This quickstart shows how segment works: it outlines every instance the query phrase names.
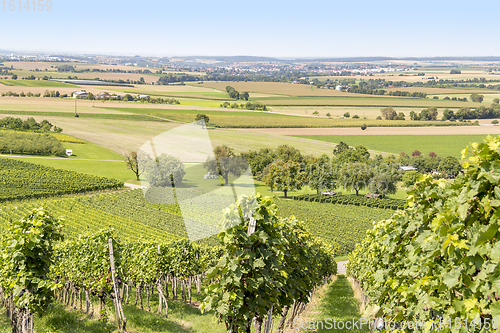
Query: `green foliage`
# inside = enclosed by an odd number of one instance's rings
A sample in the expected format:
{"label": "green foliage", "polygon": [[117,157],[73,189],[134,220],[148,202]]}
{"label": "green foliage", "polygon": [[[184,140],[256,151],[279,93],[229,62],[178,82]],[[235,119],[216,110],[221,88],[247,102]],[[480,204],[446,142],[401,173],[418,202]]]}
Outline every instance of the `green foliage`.
{"label": "green foliage", "polygon": [[209,117],[207,115],[203,114],[197,114],[195,118],[195,121],[201,123],[202,119],[203,120],[202,127],[206,126],[209,122]]}
{"label": "green foliage", "polygon": [[360,191],[368,187],[370,180],[373,176],[373,174],[368,164],[365,163],[345,161],[340,172],[340,181],[343,188],[347,189],[351,189],[355,191],[358,196]]}
{"label": "green foliage", "polygon": [[[409,194],[407,201],[408,207],[405,211],[396,213],[392,218],[377,223],[363,242],[359,244],[349,258],[348,274],[360,281],[372,304],[380,307],[380,311],[388,320],[403,321],[423,321],[430,325],[431,321],[443,320],[442,332],[480,332],[479,326],[460,330],[453,325],[457,320],[462,323],[481,320],[482,325],[485,321],[500,320],[498,293],[500,236],[498,224],[500,213],[499,207],[500,161],[500,137],[487,137],[484,143],[471,145],[472,155],[465,164],[466,172],[452,183],[424,176]],[[465,158],[469,149],[465,149],[462,153]]]}
{"label": "green foliage", "polygon": [[325,189],[332,190],[336,188],[335,180],[336,176],[333,171],[331,165],[331,161],[329,157],[324,154],[319,158],[315,158],[308,163],[306,167],[306,172],[307,182],[310,188],[316,190],[318,194],[321,190]]}
{"label": "green foliage", "polygon": [[48,167],[7,158],[0,158],[0,182],[2,185],[0,188],[0,201],[45,197],[73,193],[77,193],[123,187],[123,182],[113,179],[96,176],[70,171]]}
{"label": "green foliage", "polygon": [[349,118],[350,117],[350,113],[349,112],[345,112],[343,116],[345,117],[343,118]]}
{"label": "green foliage", "polygon": [[440,171],[444,172],[448,175],[456,176],[462,169],[462,167],[459,161],[456,157],[451,156],[447,156],[447,157],[442,158],[439,164],[438,169]]}
{"label": "green foliage", "polygon": [[225,145],[214,147],[214,158],[207,157],[207,159],[203,166],[209,172],[212,174],[216,174],[220,175],[224,179],[225,185],[228,185],[229,175],[240,176],[247,168],[247,162],[241,158],[236,156],[233,150],[229,147]]}
{"label": "green foliage", "polygon": [[60,220],[53,217],[42,208],[31,210],[26,217],[13,221],[2,235],[0,245],[0,285],[8,294],[12,293],[16,308],[21,309],[27,308],[32,313],[41,313],[51,302],[53,298],[53,290],[59,285],[48,278],[49,270],[54,261],[53,243],[62,239],[61,231],[62,225]]}
{"label": "green foliage", "polygon": [[[110,268],[108,240],[113,238],[113,229],[104,229],[94,233],[86,233],[78,237],[78,239],[61,243],[56,248],[56,254],[58,261],[51,267],[51,276],[61,282],[74,282],[78,288],[88,288],[92,293],[107,294],[112,292],[112,284],[110,272]],[[118,268],[120,265],[120,253],[117,242],[113,240],[113,247],[116,248],[115,253],[115,263]]]}
{"label": "green foliage", "polygon": [[393,177],[387,174],[381,174],[377,174],[373,176],[370,180],[369,187],[371,193],[378,194],[384,196],[387,194],[392,194],[396,193],[396,185]]}
{"label": "green foliage", "polygon": [[[7,117],[0,119],[0,129],[6,129],[20,131],[43,132],[47,132],[51,130],[53,126],[49,121],[45,119],[39,123],[32,117],[30,117],[23,121],[21,118]],[[56,128],[53,129],[56,131]]]}
{"label": "green foliage", "polygon": [[450,74],[461,74],[461,71],[457,69],[452,69],[450,72]]}
{"label": "green foliage", "polygon": [[332,152],[333,154],[334,155],[338,157],[341,153],[350,149],[352,149],[351,147],[344,142],[342,141],[340,141],[340,143],[336,145]]}
{"label": "green foliage", "polygon": [[418,179],[422,177],[422,174],[416,170],[411,170],[405,172],[402,178],[403,184],[407,187],[411,187],[415,184]]}
{"label": "green foliage", "polygon": [[484,99],[484,95],[476,94],[478,93],[472,93],[470,97],[472,101],[478,103],[482,103],[482,102]]}
{"label": "green foliage", "polygon": [[0,131],[0,153],[5,154],[16,154],[37,155],[48,156],[52,155],[61,157],[66,155],[66,151],[58,140],[54,136],[47,134],[12,132],[6,132]]}
{"label": "green foliage", "polygon": [[240,97],[240,96],[239,92],[234,89],[233,87],[229,86],[226,87],[226,92],[228,93],[230,98],[238,100]]}
{"label": "green foliage", "polygon": [[394,120],[398,119],[398,116],[396,111],[391,107],[387,107],[380,110],[383,118],[387,120]]}
{"label": "green foliage", "polygon": [[289,160],[286,162],[282,160],[278,160],[269,166],[269,173],[266,179],[266,184],[273,189],[285,192],[283,193],[286,199],[288,191],[295,190],[300,190],[304,186],[306,179],[306,174],[302,171],[299,163]]}
{"label": "green foliage", "polygon": [[[250,332],[250,325],[254,317],[263,319],[272,306],[274,315],[280,314],[284,306],[292,304],[294,300],[307,303],[311,291],[326,278],[337,272],[332,251],[324,244],[319,243],[312,238],[302,223],[293,218],[285,219],[278,217],[275,204],[269,198],[258,195],[255,197],[240,197],[237,204],[230,207],[225,213],[225,223],[233,225],[235,221],[243,221],[238,225],[218,235],[225,254],[213,269],[208,272],[207,279],[215,279],[215,283],[207,287],[207,295],[201,307],[205,311],[213,310],[225,323],[227,327],[235,332]],[[253,214],[256,224],[255,232],[248,236],[249,220]]]}
{"label": "green foliage", "polygon": [[182,162],[178,158],[162,153],[160,156],[153,160],[147,156],[141,157],[140,165],[145,177],[149,183],[150,186],[167,187],[173,187],[178,186],[181,184],[186,173]]}
{"label": "green foliage", "polygon": [[[346,163],[367,162],[370,156],[370,154],[365,146],[357,145],[354,149],[350,148],[346,149],[345,146],[341,147],[337,146],[334,150],[334,155],[336,155],[339,162]],[[336,154],[337,147],[339,147],[340,153]]]}

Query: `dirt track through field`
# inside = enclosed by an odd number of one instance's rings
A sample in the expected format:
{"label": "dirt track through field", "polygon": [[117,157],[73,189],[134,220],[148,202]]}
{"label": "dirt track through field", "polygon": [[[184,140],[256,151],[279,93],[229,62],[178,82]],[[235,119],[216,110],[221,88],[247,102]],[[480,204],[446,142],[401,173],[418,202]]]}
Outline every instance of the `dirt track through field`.
{"label": "dirt track through field", "polygon": [[359,127],[341,128],[273,128],[251,129],[234,129],[240,131],[280,135],[484,135],[490,134],[495,135],[500,134],[500,126],[484,126],[474,126],[422,127],[370,127],[363,131]]}

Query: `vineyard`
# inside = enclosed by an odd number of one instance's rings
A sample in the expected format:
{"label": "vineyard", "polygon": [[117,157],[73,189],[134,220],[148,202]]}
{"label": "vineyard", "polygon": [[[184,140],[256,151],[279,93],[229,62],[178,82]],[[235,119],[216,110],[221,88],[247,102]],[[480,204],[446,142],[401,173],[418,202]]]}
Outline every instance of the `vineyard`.
{"label": "vineyard", "polygon": [[0,228],[4,228],[8,226],[9,221],[19,219],[25,216],[32,210],[43,206],[53,214],[62,217],[64,226],[63,233],[67,239],[76,239],[81,234],[85,232],[96,232],[104,228],[113,228],[117,236],[121,239],[129,241],[135,241],[140,239],[151,240],[167,240],[180,238],[178,236],[167,231],[168,229],[169,220],[165,220],[163,228],[161,228],[150,225],[148,220],[143,218],[143,221],[138,222],[122,216],[112,214],[105,211],[94,208],[85,203],[85,198],[68,198],[66,199],[54,199],[41,202],[22,203],[15,206],[11,205],[4,207],[0,210]]}
{"label": "vineyard", "polygon": [[0,201],[17,200],[45,197],[109,189],[122,187],[123,183],[118,180],[84,174],[72,171],[62,170],[7,158],[0,158],[0,184],[2,185],[0,189]]}
{"label": "vineyard", "polygon": [[404,209],[405,204],[405,200],[398,199],[378,198],[379,199],[372,198],[368,198],[363,196],[345,195],[341,195],[339,194],[332,196],[309,194],[294,196],[293,199],[296,200],[302,200],[312,202],[328,203],[348,205],[363,206],[379,208],[396,210],[400,209]]}
{"label": "vineyard", "polygon": [[[106,193],[89,196],[46,200],[37,202],[18,203],[15,207],[11,205],[5,206],[0,213],[0,227],[6,226],[10,219],[17,219],[25,215],[33,208],[44,206],[56,216],[64,216],[64,233],[67,238],[74,239],[83,232],[95,232],[102,228],[113,228],[118,237],[125,240],[137,240],[141,235],[147,240],[165,240],[188,236],[183,216],[178,205],[172,204],[154,204],[145,199],[142,190],[129,190],[113,193]],[[287,216],[293,215],[302,220],[314,236],[335,243],[340,253],[347,253],[351,251],[356,243],[362,240],[367,230],[371,228],[373,222],[388,218],[393,214],[392,210],[362,206],[335,204],[325,204],[317,202],[280,200],[276,202],[279,215]],[[214,236],[201,241],[205,244],[215,244]],[[206,226],[197,230],[190,230],[193,234],[206,232]],[[196,207],[192,207],[188,214],[193,215]]]}
{"label": "vineyard", "polygon": [[[500,138],[487,137],[484,143],[471,145],[472,155],[464,165],[466,172],[451,183],[443,180],[436,181],[429,176],[424,176],[409,193],[406,210],[395,214],[392,218],[378,222],[350,255],[347,272],[365,295],[370,305],[388,321],[422,323],[421,331],[438,330],[442,332],[490,332],[498,330],[500,317],[500,268],[499,218],[500,214]],[[400,327],[402,332],[411,332],[407,327]],[[467,156],[468,148],[462,152],[463,159]]]}
{"label": "vineyard", "polygon": [[[0,242],[0,304],[6,307],[14,332],[33,332],[33,315],[55,300],[105,321],[109,320],[109,313],[112,313],[120,331],[126,330],[127,319],[122,303],[128,304],[131,294],[135,293],[135,306],[169,317],[168,297],[190,303],[193,291],[200,295],[203,286],[206,297],[202,305],[202,311],[212,312],[235,332],[250,332],[251,318],[255,318],[255,327],[269,326],[271,317],[279,318],[278,331],[282,332],[304,308],[314,288],[326,282],[331,275],[337,273],[332,246],[313,238],[301,223],[293,218],[278,217],[275,204],[268,197],[243,197],[224,212],[224,223],[234,225],[234,220],[244,219],[243,223],[218,235],[220,246],[210,246],[193,243],[186,239],[170,240],[152,239],[147,241],[141,237],[122,239],[112,229],[101,229],[96,232],[81,234],[61,243],[64,222],[47,211],[55,206],[33,209],[7,225]],[[150,299],[156,292],[159,310],[151,309]],[[33,261],[37,263],[25,269],[19,263]],[[111,300],[115,311],[105,309]],[[36,258],[43,253],[43,262]]]}
{"label": "vineyard", "polygon": [[280,214],[287,216],[293,215],[300,220],[304,222],[313,235],[336,244],[340,253],[350,253],[354,248],[355,244],[361,241],[366,236],[366,231],[372,228],[373,222],[389,218],[394,212],[391,210],[361,206],[336,204],[325,204],[316,202],[280,200],[277,204]]}

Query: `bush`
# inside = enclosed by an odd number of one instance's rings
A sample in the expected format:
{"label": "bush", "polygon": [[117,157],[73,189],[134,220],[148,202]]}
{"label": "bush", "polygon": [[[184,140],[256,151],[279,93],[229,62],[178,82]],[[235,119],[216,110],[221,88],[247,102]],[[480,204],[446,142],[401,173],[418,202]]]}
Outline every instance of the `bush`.
{"label": "bush", "polygon": [[500,122],[496,119],[494,120],[492,120],[491,123],[492,124],[496,125]]}
{"label": "bush", "polygon": [[351,118],[355,119],[359,119],[360,117],[357,115],[355,115]]}
{"label": "bush", "polygon": [[417,171],[413,170],[411,171],[407,171],[403,176],[402,180],[405,186],[408,187],[412,187],[421,176],[422,178],[422,174]]}

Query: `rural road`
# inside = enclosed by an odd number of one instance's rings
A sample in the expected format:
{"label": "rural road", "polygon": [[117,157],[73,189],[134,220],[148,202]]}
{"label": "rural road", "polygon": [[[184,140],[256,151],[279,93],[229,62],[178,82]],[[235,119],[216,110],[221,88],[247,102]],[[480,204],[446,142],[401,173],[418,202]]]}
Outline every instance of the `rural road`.
{"label": "rural road", "polygon": [[346,274],[346,270],[345,266],[348,261],[341,261],[337,262],[337,275],[344,275]]}

